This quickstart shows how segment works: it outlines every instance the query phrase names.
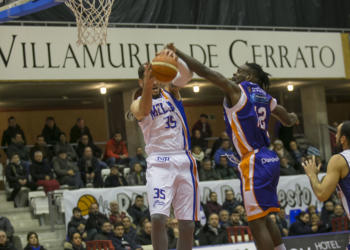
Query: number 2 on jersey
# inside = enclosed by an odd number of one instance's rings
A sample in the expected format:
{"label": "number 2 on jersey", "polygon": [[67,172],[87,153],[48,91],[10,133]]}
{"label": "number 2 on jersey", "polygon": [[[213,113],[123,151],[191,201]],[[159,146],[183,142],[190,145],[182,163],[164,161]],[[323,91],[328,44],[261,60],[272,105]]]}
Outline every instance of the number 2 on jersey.
{"label": "number 2 on jersey", "polygon": [[258,125],[256,126],[260,127],[260,128],[265,130],[266,126],[265,122],[266,116],[266,108],[264,107],[260,107],[257,111],[257,106],[255,106],[255,111],[257,115],[258,119]]}
{"label": "number 2 on jersey", "polygon": [[166,124],[165,128],[167,129],[171,128],[175,128],[176,126],[176,122],[173,116],[168,116],[163,119],[166,119]]}

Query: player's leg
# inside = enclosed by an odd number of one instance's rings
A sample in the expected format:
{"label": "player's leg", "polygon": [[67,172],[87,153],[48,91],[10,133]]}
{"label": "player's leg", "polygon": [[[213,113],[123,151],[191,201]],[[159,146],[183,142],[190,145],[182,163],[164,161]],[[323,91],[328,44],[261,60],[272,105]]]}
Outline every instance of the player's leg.
{"label": "player's leg", "polygon": [[282,237],[277,225],[270,217],[271,216],[266,216],[266,222],[267,230],[269,231],[271,238],[273,242],[274,248],[276,250],[284,250],[286,249],[282,239]]}
{"label": "player's leg", "polygon": [[274,244],[269,231],[267,227],[267,217],[269,216],[265,216],[248,222],[249,227],[252,233],[256,246],[257,250],[274,250]]}
{"label": "player's leg", "polygon": [[166,223],[168,216],[161,214],[154,214],[151,216],[152,228],[152,234],[151,232],[153,249],[156,250],[166,250],[168,246],[168,238],[166,228]]}
{"label": "player's leg", "polygon": [[193,237],[195,226],[194,221],[190,220],[179,220],[179,236],[177,244],[177,250],[190,250],[192,249],[193,241]]}

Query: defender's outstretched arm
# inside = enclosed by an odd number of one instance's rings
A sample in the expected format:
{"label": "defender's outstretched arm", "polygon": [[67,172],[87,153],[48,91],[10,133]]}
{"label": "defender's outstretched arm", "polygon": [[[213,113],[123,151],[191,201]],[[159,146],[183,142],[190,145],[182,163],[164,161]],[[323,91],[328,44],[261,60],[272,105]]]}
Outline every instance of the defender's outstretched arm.
{"label": "defender's outstretched arm", "polygon": [[290,127],[294,125],[295,124],[299,124],[299,121],[297,115],[294,113],[288,113],[284,107],[280,105],[277,105],[275,109],[270,113],[275,117],[285,126]]}

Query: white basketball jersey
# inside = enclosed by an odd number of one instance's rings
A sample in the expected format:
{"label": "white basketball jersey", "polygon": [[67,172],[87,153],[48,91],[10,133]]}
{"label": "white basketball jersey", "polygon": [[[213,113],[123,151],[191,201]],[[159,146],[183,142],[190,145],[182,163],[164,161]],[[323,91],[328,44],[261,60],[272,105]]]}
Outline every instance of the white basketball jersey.
{"label": "white basketball jersey", "polygon": [[[342,202],[344,209],[347,214],[347,215],[350,220],[350,209],[349,211],[350,205],[350,169],[347,176],[342,179],[340,179],[337,186],[337,190]],[[350,168],[350,151],[349,149],[340,153],[341,156],[343,156],[349,167]]]}
{"label": "white basketball jersey", "polygon": [[141,128],[143,132],[144,138],[146,145],[145,151],[149,156],[153,153],[172,152],[179,152],[191,149],[190,142],[190,136],[186,118],[182,102],[175,99],[170,93],[163,89],[161,89],[160,98],[152,100],[152,109],[150,114],[139,122]]}

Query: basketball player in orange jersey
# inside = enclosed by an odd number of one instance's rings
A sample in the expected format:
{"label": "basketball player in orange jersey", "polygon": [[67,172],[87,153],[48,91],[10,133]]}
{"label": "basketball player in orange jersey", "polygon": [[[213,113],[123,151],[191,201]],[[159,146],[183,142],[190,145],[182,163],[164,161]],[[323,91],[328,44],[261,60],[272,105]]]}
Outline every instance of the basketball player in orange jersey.
{"label": "basketball player in orange jersey", "polygon": [[298,117],[293,113],[289,113],[281,106],[277,104],[276,100],[267,94],[270,83],[268,73],[264,72],[260,66],[254,63],[247,63],[238,68],[237,72],[233,74],[232,81],[227,79],[223,75],[208,68],[195,59],[176,49],[173,44],[168,44],[167,47],[175,52],[179,58],[183,59],[190,69],[199,76],[206,79],[221,89],[225,93],[224,104],[224,116],[227,129],[226,131],[238,151],[241,161],[237,167],[241,181],[241,189],[250,229],[253,235],[258,250],[282,250],[286,249],[279,230],[277,226],[268,215],[271,212],[275,212],[279,211],[277,195],[277,188],[279,177],[280,167],[279,160],[276,153],[268,150],[269,145],[268,124],[270,115],[272,115],[282,122],[286,127],[298,123]]}

